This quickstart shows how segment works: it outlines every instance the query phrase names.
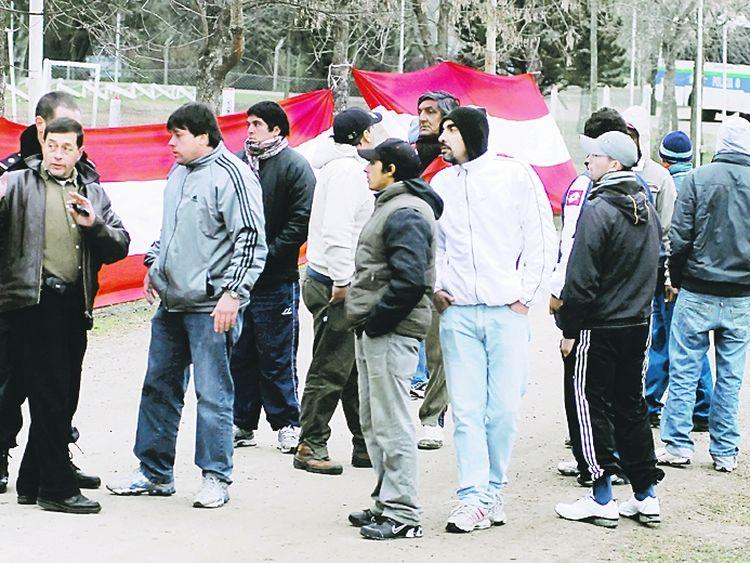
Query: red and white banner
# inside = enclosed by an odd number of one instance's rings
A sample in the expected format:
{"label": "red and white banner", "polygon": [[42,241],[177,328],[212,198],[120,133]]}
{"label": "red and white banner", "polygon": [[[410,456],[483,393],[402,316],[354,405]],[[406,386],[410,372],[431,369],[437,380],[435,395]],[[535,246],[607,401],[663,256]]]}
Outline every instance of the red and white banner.
{"label": "red and white banner", "polygon": [[561,200],[569,184],[577,174],[559,129],[548,109],[532,75],[504,76],[491,75],[456,63],[444,62],[422,70],[402,74],[353,70],[355,81],[370,109],[387,109],[383,124],[389,134],[406,139],[410,122],[416,115],[418,97],[429,90],[445,90],[457,97],[462,105],[475,105],[487,108],[490,124],[490,149],[498,153],[516,157],[532,165],[543,182],[555,212],[559,212]]}
{"label": "red and white banner", "polygon": [[[161,227],[165,179],[175,161],[167,146],[169,136],[164,123],[129,127],[90,129],[85,130],[84,148],[100,174],[103,186],[112,201],[113,208],[122,219],[132,238],[129,257],[117,264],[103,267],[100,276],[100,291],[95,305],[100,306],[142,298],[142,285],[145,269],[142,264],[143,255],[154,240],[158,238]],[[327,132],[332,126],[333,100],[330,90],[321,90],[293,97],[279,102],[288,115],[290,126],[289,143],[306,153],[304,144]],[[239,113],[220,117],[219,124],[227,147],[234,152],[242,148],[246,136],[246,113]],[[6,155],[18,150],[19,137],[25,126],[0,118],[0,155]]]}

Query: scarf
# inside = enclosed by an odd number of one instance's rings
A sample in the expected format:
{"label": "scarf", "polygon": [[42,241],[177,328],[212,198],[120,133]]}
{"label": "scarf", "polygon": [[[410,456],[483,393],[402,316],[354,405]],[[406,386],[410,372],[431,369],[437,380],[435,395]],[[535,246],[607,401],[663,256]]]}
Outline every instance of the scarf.
{"label": "scarf", "polygon": [[260,161],[270,158],[279,154],[282,150],[288,146],[288,142],[286,138],[281,136],[276,136],[261,142],[246,139],[245,144],[245,153],[250,167],[259,179],[259,171]]}

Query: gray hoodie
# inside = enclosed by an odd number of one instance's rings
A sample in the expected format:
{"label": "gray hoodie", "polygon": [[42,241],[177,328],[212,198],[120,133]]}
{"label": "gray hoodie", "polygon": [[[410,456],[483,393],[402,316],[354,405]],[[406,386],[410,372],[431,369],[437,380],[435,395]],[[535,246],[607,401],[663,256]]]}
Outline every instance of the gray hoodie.
{"label": "gray hoodie", "polygon": [[164,308],[173,312],[211,312],[224,290],[238,292],[243,305],[247,303],[251,290],[263,269],[267,250],[265,236],[262,194],[258,180],[248,167],[220,143],[213,152],[186,165],[176,165],[170,172],[164,192],[163,220],[160,238],[149,250],[145,259],[152,285],[158,291]]}

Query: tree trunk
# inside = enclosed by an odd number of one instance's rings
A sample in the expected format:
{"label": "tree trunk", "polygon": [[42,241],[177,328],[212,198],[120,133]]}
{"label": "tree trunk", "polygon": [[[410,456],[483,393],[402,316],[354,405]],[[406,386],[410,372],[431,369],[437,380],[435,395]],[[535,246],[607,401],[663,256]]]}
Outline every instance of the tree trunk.
{"label": "tree trunk", "polygon": [[598,91],[597,93],[598,80],[598,0],[589,0],[590,16],[590,81],[589,85],[590,97],[589,103],[590,113],[593,113],[598,107]]}
{"label": "tree trunk", "polygon": [[451,25],[452,5],[452,0],[440,0],[439,7],[439,16],[437,28],[437,58],[444,60],[449,59],[449,41]]}
{"label": "tree trunk", "polygon": [[335,21],[333,54],[332,61],[329,71],[329,85],[332,91],[334,102],[334,113],[338,113],[347,108],[349,99],[349,79],[351,68],[348,58],[350,29],[350,21],[346,18],[337,18]]}
{"label": "tree trunk", "polygon": [[437,57],[430,32],[430,28],[427,16],[422,6],[422,0],[411,0],[412,8],[416,18],[417,29],[419,33],[420,43],[419,47],[422,52],[425,59],[425,64],[430,65],[437,61]]}
{"label": "tree trunk", "polygon": [[0,14],[0,116],[6,116],[6,105],[5,101],[6,95],[6,85],[9,79],[9,64],[8,55],[7,34],[5,30],[8,25],[8,12],[2,11]]}
{"label": "tree trunk", "polygon": [[492,74],[496,74],[497,70],[497,0],[485,0],[487,5],[486,28],[485,72]]}
{"label": "tree trunk", "polygon": [[[663,83],[663,90],[661,112],[659,124],[659,139],[661,139],[669,132],[677,128],[677,107],[675,95],[675,68],[676,52],[673,42],[670,40],[664,42],[662,52],[665,64],[665,73]],[[658,143],[652,143],[652,148],[658,152]]]}
{"label": "tree trunk", "polygon": [[198,73],[196,77],[197,100],[207,104],[218,114],[220,107],[225,78],[229,72],[241,59],[244,47],[242,0],[210,0],[203,5],[202,22],[204,39],[197,63]]}

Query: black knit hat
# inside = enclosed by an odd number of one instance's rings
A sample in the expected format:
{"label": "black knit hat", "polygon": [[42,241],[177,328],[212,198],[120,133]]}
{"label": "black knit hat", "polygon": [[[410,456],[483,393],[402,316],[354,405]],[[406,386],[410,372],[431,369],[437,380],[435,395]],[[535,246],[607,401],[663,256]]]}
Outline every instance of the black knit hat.
{"label": "black knit hat", "polygon": [[478,157],[487,152],[488,148],[489,129],[489,125],[485,111],[481,108],[469,107],[458,107],[445,116],[441,122],[441,131],[446,120],[450,120],[455,124],[461,134],[463,140],[467,150],[468,160],[473,160]]}

